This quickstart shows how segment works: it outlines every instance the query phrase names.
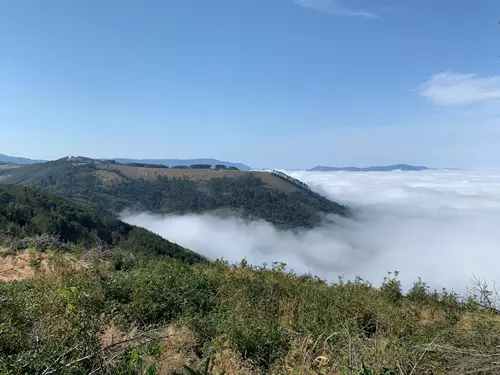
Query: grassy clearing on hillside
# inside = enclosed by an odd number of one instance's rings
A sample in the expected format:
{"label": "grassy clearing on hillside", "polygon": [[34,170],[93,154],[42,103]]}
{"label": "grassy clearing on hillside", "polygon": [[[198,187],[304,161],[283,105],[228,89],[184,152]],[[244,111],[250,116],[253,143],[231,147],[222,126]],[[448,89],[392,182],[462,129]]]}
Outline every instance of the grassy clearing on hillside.
{"label": "grassy clearing on hillside", "polygon": [[186,178],[192,180],[208,180],[216,178],[229,177],[236,177],[245,175],[251,172],[246,171],[226,170],[198,169],[192,169],[188,168],[184,169],[168,168],[162,168],[140,167],[128,165],[116,164],[103,164],[98,167],[111,171],[117,171],[128,178],[137,179],[155,179],[160,176],[172,178]]}
{"label": "grassy clearing on hillside", "polygon": [[12,169],[19,168],[19,165],[7,164],[0,164],[0,170],[8,170]]}
{"label": "grassy clearing on hillside", "polygon": [[223,263],[190,265],[173,259],[139,257],[116,250],[103,260],[97,252],[85,255],[85,266],[58,252],[45,250],[42,267],[33,262],[33,274],[27,279],[0,283],[0,374],[187,374],[186,366],[201,372],[210,358],[213,374],[323,374],[396,374],[401,375],[436,374],[497,374],[500,369],[500,318],[493,310],[481,308],[472,300],[464,301],[452,293],[431,291],[420,281],[404,295],[395,276],[390,275],[379,289],[360,279],[330,284],[311,276],[298,276],[284,271],[283,265],[276,264],[271,267],[250,267],[244,262],[238,265]]}

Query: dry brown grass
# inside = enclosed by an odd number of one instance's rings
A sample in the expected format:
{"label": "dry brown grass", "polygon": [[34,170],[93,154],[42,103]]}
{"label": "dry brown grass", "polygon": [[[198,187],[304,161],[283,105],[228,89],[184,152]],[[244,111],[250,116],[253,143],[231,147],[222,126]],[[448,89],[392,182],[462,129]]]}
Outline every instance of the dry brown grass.
{"label": "dry brown grass", "polygon": [[113,164],[102,165],[102,170],[99,174],[105,181],[116,178],[117,174],[113,174],[112,171],[118,171],[126,177],[134,179],[155,179],[160,176],[164,176],[172,178],[186,178],[190,180],[201,181],[211,180],[215,178],[230,177],[238,177],[246,174],[251,173],[262,179],[263,182],[270,187],[285,192],[294,192],[300,190],[292,184],[277,177],[268,172],[248,171],[222,170],[192,169],[159,168],[137,167],[125,165]]}
{"label": "dry brown grass", "polygon": [[295,192],[301,190],[292,184],[267,172],[255,172],[258,177],[261,178],[264,183],[270,187],[281,191],[288,192]]}
{"label": "dry brown grass", "polygon": [[[186,326],[172,325],[167,328],[165,332],[166,337],[161,342],[161,354],[155,361],[157,367],[158,375],[170,375],[176,373],[185,373],[184,368],[185,365],[201,371],[204,367],[206,362],[198,357],[194,351],[195,341],[193,334]],[[243,360],[239,355],[229,348],[221,348],[214,354],[212,364],[214,373],[218,374],[223,372],[227,375],[244,375],[261,374],[256,370],[248,363]]]}
{"label": "dry brown grass", "polygon": [[288,351],[281,362],[271,369],[275,372],[282,374],[288,373],[297,375],[308,374],[330,374],[335,375],[340,374],[338,357],[332,354],[329,346],[329,342],[334,335],[329,337],[321,336],[315,340],[310,337],[298,337],[291,341]]}
{"label": "dry brown grass", "polygon": [[111,164],[107,165],[103,165],[102,168],[111,171],[116,170],[118,171],[128,178],[139,179],[154,179],[160,176],[164,176],[174,178],[187,178],[191,180],[209,180],[215,178],[240,176],[249,173],[245,171],[217,170],[193,169],[156,168],[138,167],[115,164]]}
{"label": "dry brown grass", "polygon": [[457,324],[457,330],[458,336],[465,342],[478,339],[478,333],[480,336],[481,343],[496,342],[497,338],[500,337],[500,315],[492,313],[488,314],[467,313],[462,316]]}
{"label": "dry brown grass", "polygon": [[[27,250],[17,253],[13,253],[4,249],[0,251],[0,281],[7,282],[32,278],[45,278],[52,279],[62,272],[66,274],[70,274],[74,272],[81,272],[87,266],[83,261],[77,260],[69,254],[58,254],[57,256],[50,252],[46,252],[42,253],[34,250]],[[64,261],[65,268],[58,267]],[[58,276],[63,277],[63,275]]]}
{"label": "dry brown grass", "polygon": [[100,345],[101,349],[102,349],[122,340],[123,340],[124,334],[116,326],[112,325],[105,328],[104,329],[100,338]]}
{"label": "dry brown grass", "polygon": [[166,338],[161,341],[161,354],[157,361],[158,375],[169,375],[178,372],[184,373],[184,365],[187,365],[197,367],[201,364],[193,349],[195,342],[193,335],[187,327],[183,326],[171,326],[166,329]]}
{"label": "dry brown grass", "polygon": [[445,318],[445,312],[441,310],[432,309],[426,308],[428,309],[422,309],[420,312],[420,321],[422,325],[426,326],[430,326],[438,324],[443,322]]}
{"label": "dry brown grass", "polygon": [[217,351],[215,355],[213,363],[214,367],[214,371],[216,374],[220,373],[224,373],[227,375],[245,375],[260,374],[260,372],[255,369],[249,364],[244,361],[239,355],[232,350],[228,348]]}
{"label": "dry brown grass", "polygon": [[30,266],[30,261],[37,259],[33,254],[27,251],[25,251],[19,254],[11,254],[4,251],[0,259],[0,281],[7,282],[32,278],[35,276],[34,268]]}
{"label": "dry brown grass", "polygon": [[279,302],[280,316],[280,321],[283,326],[288,327],[292,327],[297,316],[300,316],[303,307],[301,303],[297,300],[293,300],[287,299],[289,300],[282,300]]}
{"label": "dry brown grass", "polygon": [[461,318],[457,325],[457,326],[461,332],[465,333],[466,332],[475,331],[476,327],[484,318],[474,313],[465,313]]}
{"label": "dry brown grass", "polygon": [[99,178],[105,183],[114,182],[119,182],[123,180],[123,178],[118,174],[112,171],[104,170],[99,170],[94,172],[94,175]]}
{"label": "dry brown grass", "polygon": [[5,165],[1,164],[0,166],[0,170],[8,170],[12,169],[19,168],[19,165]]}

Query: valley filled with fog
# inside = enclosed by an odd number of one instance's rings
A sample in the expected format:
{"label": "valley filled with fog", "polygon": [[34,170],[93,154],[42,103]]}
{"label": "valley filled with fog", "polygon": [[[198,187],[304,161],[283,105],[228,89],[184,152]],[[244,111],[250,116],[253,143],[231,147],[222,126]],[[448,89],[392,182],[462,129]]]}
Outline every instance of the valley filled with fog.
{"label": "valley filled with fog", "polygon": [[309,272],[334,282],[340,276],[351,279],[358,275],[376,284],[380,283],[388,271],[398,271],[405,288],[421,277],[433,288],[444,287],[462,292],[474,276],[492,281],[497,278],[497,259],[500,255],[500,174],[465,171],[431,171],[418,172],[314,172],[296,171],[288,173],[306,183],[314,190],[335,201],[346,204],[352,209],[353,217],[349,219],[334,217],[335,224],[327,224],[308,230],[280,231],[264,221],[249,222],[239,219],[225,219],[207,215],[161,216],[145,213],[123,214],[124,221],[144,227],[211,259],[223,258],[231,262],[239,262],[244,258],[250,263],[257,265],[285,262],[289,268],[300,274]]}

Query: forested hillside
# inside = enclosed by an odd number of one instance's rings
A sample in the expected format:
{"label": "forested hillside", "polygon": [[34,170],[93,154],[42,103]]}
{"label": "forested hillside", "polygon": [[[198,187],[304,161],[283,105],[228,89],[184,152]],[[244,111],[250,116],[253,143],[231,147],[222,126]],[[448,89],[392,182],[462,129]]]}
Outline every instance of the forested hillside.
{"label": "forested hillside", "polygon": [[289,183],[267,173],[261,172],[257,173],[219,170],[171,170],[164,168],[141,168],[132,166],[118,165],[87,159],[80,159],[75,162],[67,159],[18,168],[3,172],[2,182],[36,187],[51,191],[61,196],[92,205],[104,214],[115,214],[127,209],[144,210],[156,213],[174,213],[178,214],[215,212],[220,209],[229,209],[235,214],[245,217],[263,219],[281,227],[312,226],[320,222],[323,214],[347,214],[347,208],[305,189],[300,189]]}
{"label": "forested hillside", "polygon": [[144,229],[127,224],[110,216],[103,216],[97,211],[91,208],[34,188],[26,188],[21,186],[5,185],[0,185],[0,235],[8,239],[20,239],[45,234],[51,234],[58,237],[61,241],[80,245],[87,247],[104,244],[110,247],[118,247],[133,253],[150,254],[159,254],[181,259],[191,262],[203,261],[202,257],[162,238]]}

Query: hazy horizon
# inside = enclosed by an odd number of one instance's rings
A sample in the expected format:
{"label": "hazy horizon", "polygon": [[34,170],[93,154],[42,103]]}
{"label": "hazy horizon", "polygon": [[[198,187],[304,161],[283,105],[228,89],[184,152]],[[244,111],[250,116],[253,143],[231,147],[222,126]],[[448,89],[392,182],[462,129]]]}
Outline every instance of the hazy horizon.
{"label": "hazy horizon", "polygon": [[[327,164],[322,164],[318,163],[310,165],[305,168],[295,167],[285,168],[282,166],[269,164],[266,166],[254,166],[241,160],[224,160],[209,156],[201,157],[193,157],[181,158],[175,157],[147,158],[136,158],[127,156],[109,157],[95,157],[87,155],[78,155],[74,154],[70,155],[65,155],[51,159],[45,159],[34,157],[27,157],[24,155],[8,155],[0,151],[0,155],[16,158],[24,158],[37,161],[53,161],[62,159],[68,157],[85,157],[97,160],[106,160],[129,159],[141,161],[148,160],[195,160],[212,159],[235,164],[244,164],[255,170],[272,169],[279,169],[285,171],[300,171],[319,166],[334,167],[353,167],[364,168],[378,166],[410,165],[415,166],[423,166],[432,169],[451,169],[477,171],[492,171],[499,170],[500,167],[494,168],[489,167],[467,168],[462,168],[451,166],[443,166],[437,167],[433,165],[428,165],[416,163],[414,164],[398,161],[386,164],[379,164],[355,165],[351,164],[341,165],[333,163]],[[386,172],[377,172],[381,174]]]}

